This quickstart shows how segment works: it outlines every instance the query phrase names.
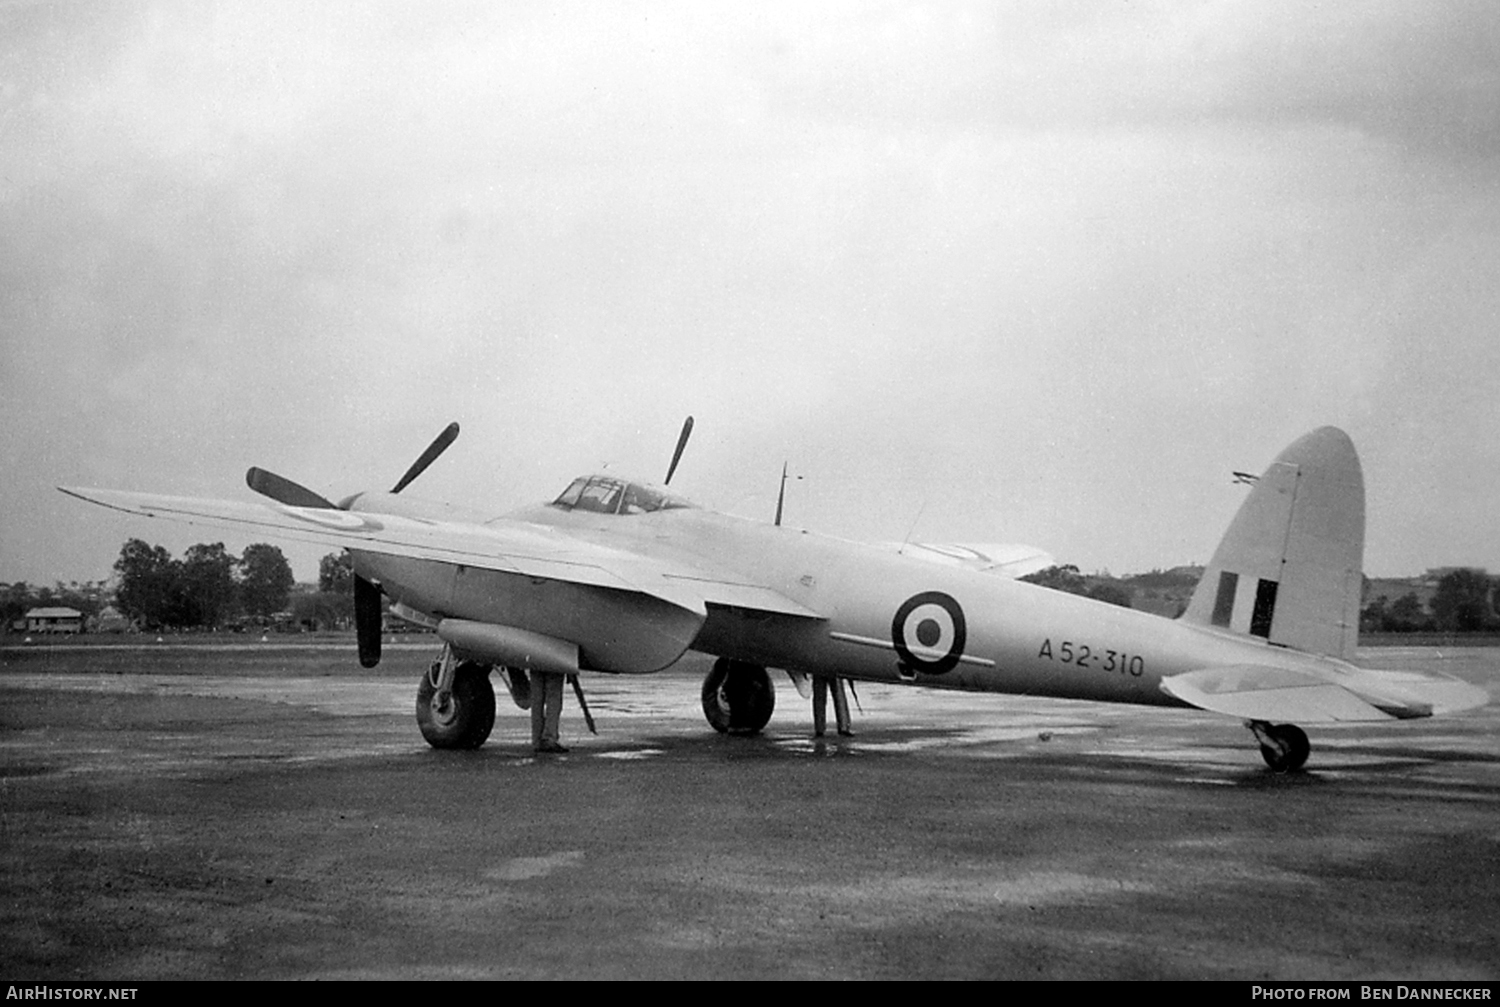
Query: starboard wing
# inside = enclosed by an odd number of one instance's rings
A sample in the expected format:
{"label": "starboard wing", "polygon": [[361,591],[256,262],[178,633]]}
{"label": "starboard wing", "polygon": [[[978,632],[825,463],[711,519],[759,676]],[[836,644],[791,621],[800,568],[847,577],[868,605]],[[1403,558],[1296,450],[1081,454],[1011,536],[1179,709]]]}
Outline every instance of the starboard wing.
{"label": "starboard wing", "polygon": [[520,521],[495,521],[482,525],[358,511],[291,506],[274,502],[216,500],[96,489],[59,487],[64,494],[138,516],[157,517],[378,554],[455,564],[589,586],[641,592],[705,616],[708,602],[816,619],[821,615],[773,590],[713,571],[578,539],[556,529]]}

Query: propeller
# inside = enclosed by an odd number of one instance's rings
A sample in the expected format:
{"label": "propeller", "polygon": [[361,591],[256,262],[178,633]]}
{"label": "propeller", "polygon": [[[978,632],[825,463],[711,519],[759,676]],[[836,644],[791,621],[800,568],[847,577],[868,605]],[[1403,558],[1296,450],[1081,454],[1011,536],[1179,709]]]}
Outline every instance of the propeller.
{"label": "propeller", "polygon": [[334,504],[320,495],[293,481],[269,471],[251,466],[246,473],[247,486],[256,492],[289,506],[322,509],[336,509]]}
{"label": "propeller", "polygon": [[[246,484],[254,491],[286,505],[322,509],[348,509],[346,504],[335,504],[319,494],[293,481],[268,470],[252,467],[246,472]],[[410,467],[390,492],[398,493],[424,472],[457,438],[460,424],[453,422],[446,427]],[[679,443],[678,452],[679,456],[683,445]]]}
{"label": "propeller", "polygon": [[391,492],[397,494],[416,478],[453,443],[459,433],[459,424],[453,421],[441,432],[394,486]]}
{"label": "propeller", "polygon": [[678,465],[692,431],[694,423],[693,417],[689,414],[684,423],[664,481],[663,485],[669,485],[672,477]]}
{"label": "propeller", "polygon": [[[356,573],[354,577],[354,604],[359,663],[366,668],[374,668],[381,659],[381,634],[382,630],[381,587]],[[257,467],[251,467],[246,474],[247,485],[254,491],[288,506],[323,509],[347,509],[354,496],[337,505],[313,491],[287,478]],[[459,423],[453,422],[448,425],[417,459],[392,489],[393,494],[398,493],[419,476],[454,442],[459,432]],[[691,419],[684,430],[683,443],[692,423]],[[680,442],[678,448],[679,456],[684,444]]]}
{"label": "propeller", "polygon": [[381,610],[381,588],[355,573],[354,580],[354,604],[357,645],[360,664],[365,668],[374,668],[380,662],[383,621]]}

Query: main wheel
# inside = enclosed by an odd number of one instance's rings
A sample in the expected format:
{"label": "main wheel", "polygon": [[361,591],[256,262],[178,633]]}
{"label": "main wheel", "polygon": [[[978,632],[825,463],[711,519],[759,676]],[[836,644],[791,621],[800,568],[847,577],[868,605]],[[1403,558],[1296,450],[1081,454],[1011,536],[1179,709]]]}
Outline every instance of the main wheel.
{"label": "main wheel", "polygon": [[1310,742],[1305,732],[1294,724],[1269,725],[1264,729],[1274,745],[1260,744],[1261,755],[1271,769],[1278,772],[1288,772],[1298,770],[1305,764],[1310,752]]}
{"label": "main wheel", "polygon": [[490,666],[465,661],[455,669],[452,690],[445,696],[439,696],[434,678],[437,669],[424,675],[419,686],[416,704],[416,717],[423,737],[432,747],[442,749],[473,749],[482,745],[491,732],[495,717],[495,695],[489,678]]}
{"label": "main wheel", "polygon": [[757,665],[720,658],[704,681],[702,692],[702,704],[707,721],[720,733],[741,734],[756,734],[766,726],[774,710],[775,696],[771,679],[765,668]]}

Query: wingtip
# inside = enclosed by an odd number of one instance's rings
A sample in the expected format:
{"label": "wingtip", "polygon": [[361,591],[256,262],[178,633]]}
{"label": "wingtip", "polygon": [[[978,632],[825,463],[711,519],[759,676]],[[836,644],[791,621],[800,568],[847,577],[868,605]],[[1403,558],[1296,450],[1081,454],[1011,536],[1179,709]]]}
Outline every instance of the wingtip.
{"label": "wingtip", "polygon": [[1454,679],[1453,684],[1444,690],[1432,706],[1436,715],[1444,715],[1463,712],[1484,707],[1492,702],[1493,698],[1488,690],[1481,686]]}
{"label": "wingtip", "polygon": [[108,497],[108,492],[92,488],[56,486],[58,490],[67,495],[91,504],[126,513],[138,513],[116,502],[111,501]]}

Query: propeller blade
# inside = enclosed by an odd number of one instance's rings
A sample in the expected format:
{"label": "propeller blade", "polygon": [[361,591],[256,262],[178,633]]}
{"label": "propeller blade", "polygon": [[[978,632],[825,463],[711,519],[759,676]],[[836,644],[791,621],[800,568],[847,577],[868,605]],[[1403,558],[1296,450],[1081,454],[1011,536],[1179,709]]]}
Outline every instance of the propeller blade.
{"label": "propeller blade", "polygon": [[413,464],[392,490],[392,494],[399,493],[417,477],[453,443],[459,432],[459,423],[453,422],[446,427]]}
{"label": "propeller blade", "polygon": [[668,486],[677,467],[693,428],[694,420],[691,415],[686,418],[684,423],[668,470],[663,484]]}
{"label": "propeller blade", "polygon": [[246,481],[249,488],[274,500],[290,506],[324,509],[336,509],[333,503],[311,490],[272,472],[252,466],[246,473]]}
{"label": "propeller blade", "polygon": [[381,589],[372,582],[356,574],[354,578],[354,604],[359,661],[362,667],[372,668],[379,664],[381,654],[381,636],[382,632]]}

